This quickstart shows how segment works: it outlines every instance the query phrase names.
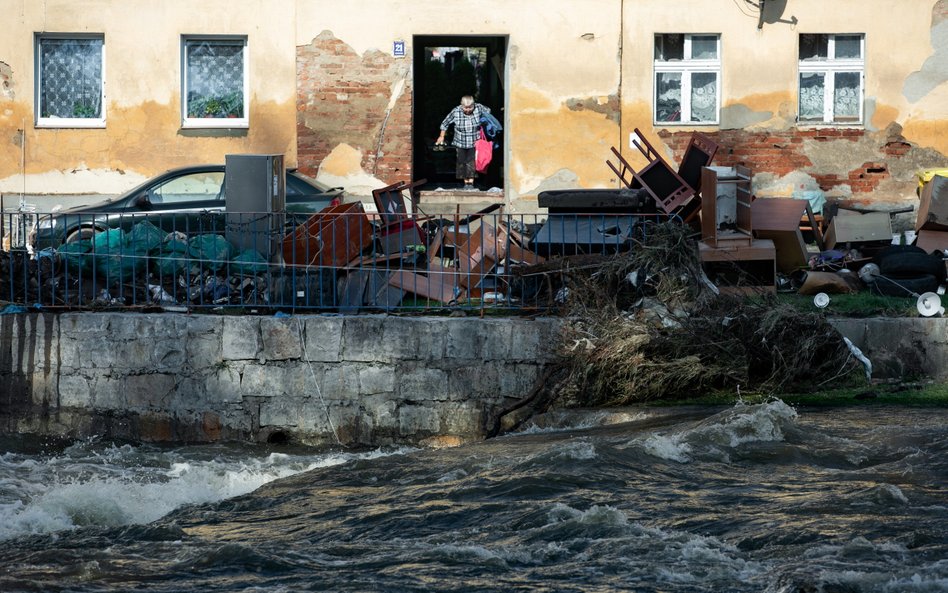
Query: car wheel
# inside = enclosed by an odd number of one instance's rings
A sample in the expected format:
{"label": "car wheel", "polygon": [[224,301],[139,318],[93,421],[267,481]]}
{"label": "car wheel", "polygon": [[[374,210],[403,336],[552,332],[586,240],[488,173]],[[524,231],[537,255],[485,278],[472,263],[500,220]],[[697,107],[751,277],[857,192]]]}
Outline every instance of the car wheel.
{"label": "car wheel", "polygon": [[87,240],[92,239],[94,235],[101,231],[93,227],[82,227],[71,232],[66,236],[65,243],[73,243],[82,240]]}
{"label": "car wheel", "polygon": [[940,255],[930,255],[925,253],[908,252],[889,255],[880,261],[879,267],[882,275],[897,278],[912,278],[930,274],[943,281],[945,277],[945,265],[943,259]]}

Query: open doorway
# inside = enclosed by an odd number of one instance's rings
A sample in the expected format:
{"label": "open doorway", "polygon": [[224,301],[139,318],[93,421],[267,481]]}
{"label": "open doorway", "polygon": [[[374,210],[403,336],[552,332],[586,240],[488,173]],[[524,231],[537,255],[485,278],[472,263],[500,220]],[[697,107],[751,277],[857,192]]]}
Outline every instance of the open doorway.
{"label": "open doorway", "polygon": [[[442,151],[436,150],[434,145],[442,120],[464,95],[472,95],[477,102],[487,106],[501,124],[505,126],[505,65],[507,41],[506,36],[415,36],[413,42],[414,99],[413,104],[413,180],[428,179],[420,189],[455,188],[461,186],[455,176],[456,154],[450,143],[453,126],[447,135],[448,149]],[[481,190],[497,187],[503,188],[504,174],[504,129],[491,138],[495,144],[493,158],[486,173],[479,174],[476,185]]]}

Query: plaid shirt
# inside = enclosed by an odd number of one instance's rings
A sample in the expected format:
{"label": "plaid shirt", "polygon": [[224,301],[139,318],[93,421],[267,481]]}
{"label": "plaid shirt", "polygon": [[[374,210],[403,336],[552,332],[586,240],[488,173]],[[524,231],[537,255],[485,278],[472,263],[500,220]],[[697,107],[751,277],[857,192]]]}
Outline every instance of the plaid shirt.
{"label": "plaid shirt", "polygon": [[444,119],[440,126],[440,130],[447,130],[452,123],[455,127],[452,145],[459,148],[472,148],[479,137],[478,133],[482,112],[490,113],[490,109],[478,103],[474,103],[474,109],[471,114],[464,113],[460,105],[455,107]]}

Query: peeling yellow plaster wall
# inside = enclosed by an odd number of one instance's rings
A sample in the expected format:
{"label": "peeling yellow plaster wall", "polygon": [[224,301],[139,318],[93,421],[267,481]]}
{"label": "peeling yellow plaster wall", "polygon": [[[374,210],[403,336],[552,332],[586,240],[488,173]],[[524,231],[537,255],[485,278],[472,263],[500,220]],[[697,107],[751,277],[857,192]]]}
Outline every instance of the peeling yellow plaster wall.
{"label": "peeling yellow plaster wall", "polygon": [[287,125],[286,121],[295,121],[295,101],[281,104],[253,102],[250,113],[251,127],[234,137],[223,131],[179,131],[180,116],[176,97],[171,104],[144,103],[133,107],[108,106],[108,126],[103,129],[34,129],[30,124],[32,111],[21,104],[0,118],[0,129],[5,130],[7,138],[0,136],[0,192],[20,192],[23,187],[21,164],[23,155],[16,131],[26,121],[26,160],[27,191],[31,193],[120,193],[146,178],[170,168],[192,164],[223,163],[226,154],[247,152],[284,153],[291,164],[296,155],[295,128]]}
{"label": "peeling yellow plaster wall", "polygon": [[[204,0],[200,3],[164,3],[145,0],[46,0],[39,2],[0,0],[0,13],[6,18],[4,33],[0,38],[0,61],[7,65],[9,90],[0,96],[0,192],[23,192],[22,147],[17,129],[25,129],[26,191],[32,193],[119,193],[140,180],[174,166],[204,162],[223,162],[225,154],[241,152],[283,152],[289,165],[296,164],[295,119],[295,49],[292,37],[295,18],[294,3],[276,3],[265,0]],[[104,36],[106,124],[105,129],[36,129],[33,124],[34,40],[35,32],[100,34]],[[181,49],[182,35],[218,35],[247,36],[250,95],[248,99],[250,129],[241,131],[180,130]]]}
{"label": "peeling yellow plaster wall", "polygon": [[516,129],[516,136],[511,141],[511,188],[517,196],[533,195],[546,179],[554,176],[561,177],[563,168],[570,171],[580,187],[606,187],[610,176],[604,160],[610,155],[609,147],[615,142],[618,132],[618,124],[605,114],[587,110],[575,110],[538,90],[518,87],[511,91],[510,129]]}
{"label": "peeling yellow plaster wall", "polygon": [[936,150],[943,155],[948,155],[948,120],[934,121],[908,119],[903,125],[903,136],[910,142],[924,148],[931,148]]}

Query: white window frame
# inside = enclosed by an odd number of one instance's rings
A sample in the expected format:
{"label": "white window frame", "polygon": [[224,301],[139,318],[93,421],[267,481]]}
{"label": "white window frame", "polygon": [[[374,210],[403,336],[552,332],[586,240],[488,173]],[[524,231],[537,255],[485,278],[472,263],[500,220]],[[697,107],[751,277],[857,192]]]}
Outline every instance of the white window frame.
{"label": "white window frame", "polygon": [[[104,34],[70,33],[36,33],[34,37],[34,99],[35,127],[40,128],[104,128],[106,124],[106,84],[105,39]],[[101,40],[101,57],[100,111],[100,117],[94,118],[54,117],[43,117],[42,112],[41,96],[43,84],[42,75],[42,57],[41,46],[43,41],[52,39],[71,40]]]}
{"label": "white window frame", "polygon": [[[806,33],[813,35],[828,35],[827,58],[823,59],[799,59],[799,41],[802,33],[798,38],[797,113],[797,121],[799,125],[860,126],[864,124],[865,92],[865,33]],[[858,102],[858,121],[836,121],[834,111],[835,85],[835,74],[855,72],[859,74],[860,95]],[[800,95],[802,74],[824,74],[823,121],[812,119],[802,119],[800,112]],[[860,58],[835,58],[835,46],[837,37],[853,37],[860,36]]]}
{"label": "white window frame", "polygon": [[[181,112],[182,128],[249,128],[249,61],[248,40],[247,36],[231,35],[182,35],[180,49],[181,79]],[[187,52],[189,44],[203,41],[222,42],[233,42],[237,44],[242,44],[243,84],[243,117],[235,118],[197,118],[188,116],[188,75]]]}
{"label": "white window frame", "polygon": [[[721,33],[692,33],[688,34],[667,32],[663,34],[679,34],[684,35],[683,60],[660,60],[654,56],[654,39],[663,33],[656,33],[653,39],[653,82],[652,109],[653,123],[658,126],[684,126],[719,125],[722,95],[721,40]],[[715,118],[711,121],[697,121],[684,119],[685,115],[691,116],[691,74],[697,73],[712,73],[716,75]],[[681,74],[681,89],[680,110],[682,118],[678,121],[659,121],[656,116],[658,85],[658,75],[666,73]],[[692,37],[710,37],[716,37],[716,59],[695,59],[688,57],[692,55]]]}

